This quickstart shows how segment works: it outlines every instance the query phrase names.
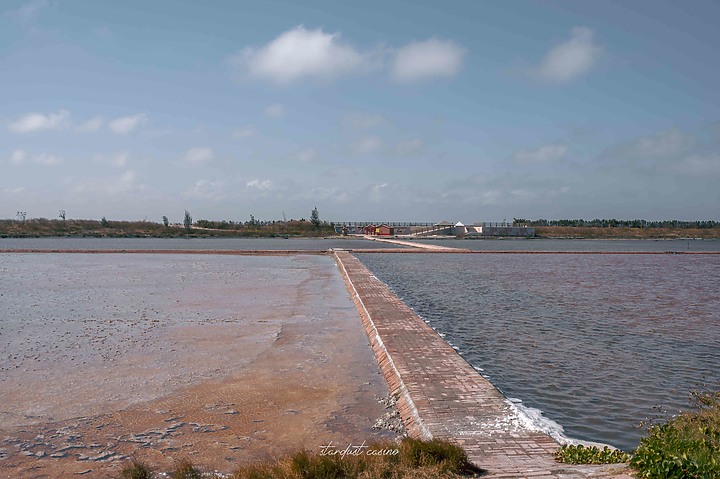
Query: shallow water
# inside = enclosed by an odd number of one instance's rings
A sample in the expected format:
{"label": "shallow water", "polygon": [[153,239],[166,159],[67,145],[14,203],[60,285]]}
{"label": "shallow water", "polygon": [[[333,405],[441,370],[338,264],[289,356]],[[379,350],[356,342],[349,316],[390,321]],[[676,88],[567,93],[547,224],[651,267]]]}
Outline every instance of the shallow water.
{"label": "shallow water", "polygon": [[672,413],[687,407],[690,390],[705,385],[720,390],[720,255],[549,255],[357,254],[362,262],[455,347],[508,397],[521,399],[524,406],[542,410],[545,416],[563,426],[568,437],[608,443],[624,449],[634,449],[644,431],[636,427],[643,420],[656,414],[653,406],[660,405]]}
{"label": "shallow water", "polygon": [[349,238],[291,238],[287,239],[281,238],[83,238],[44,237],[40,238],[0,238],[0,249],[61,249],[84,250],[93,249],[132,250],[287,250],[327,250],[331,248],[350,249],[367,249],[398,248],[399,246],[380,242]]}
{"label": "shallow water", "polygon": [[387,411],[376,399],[389,394],[338,268],[330,255],[254,256],[178,254],[0,254],[0,477],[119,477],[119,464],[131,457],[171,471],[174,462],[191,454],[199,468],[229,473],[239,465],[291,454],[301,446],[313,451],[325,444],[359,443],[388,437],[388,433],[372,430],[373,422]]}
{"label": "shallow water", "polygon": [[272,345],[285,323],[316,320],[332,314],[350,320],[357,315],[340,280],[331,292],[326,285],[322,302],[301,295],[302,289],[329,274],[339,276],[331,257],[313,256],[267,257],[198,255],[42,254],[0,254],[0,405],[0,421],[3,427],[94,414],[157,398],[185,386],[235,373]]}
{"label": "shallow water", "polygon": [[574,239],[527,239],[515,238],[493,239],[461,239],[450,238],[446,239],[435,239],[413,240],[421,243],[480,251],[544,251],[548,252],[559,251],[588,252],[700,252],[707,251],[720,252],[720,240],[714,239],[643,240],[587,239],[582,240]]}

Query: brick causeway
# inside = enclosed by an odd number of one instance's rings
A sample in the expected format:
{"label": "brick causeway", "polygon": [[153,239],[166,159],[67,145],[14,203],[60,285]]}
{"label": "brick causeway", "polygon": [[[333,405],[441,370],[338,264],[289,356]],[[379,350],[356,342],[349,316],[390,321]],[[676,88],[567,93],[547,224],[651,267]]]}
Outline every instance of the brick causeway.
{"label": "brick causeway", "polygon": [[622,466],[571,466],[557,463],[552,456],[559,446],[553,438],[541,432],[531,430],[522,420],[517,411],[496,388],[469,365],[459,354],[366,268],[360,261],[347,251],[334,251],[335,258],[361,317],[364,328],[390,390],[398,399],[398,409],[410,436],[424,439],[441,438],[450,440],[460,445],[466,450],[471,461],[488,472],[486,477],[505,478],[562,478],[569,479],[614,477],[618,479],[632,477],[625,474]]}

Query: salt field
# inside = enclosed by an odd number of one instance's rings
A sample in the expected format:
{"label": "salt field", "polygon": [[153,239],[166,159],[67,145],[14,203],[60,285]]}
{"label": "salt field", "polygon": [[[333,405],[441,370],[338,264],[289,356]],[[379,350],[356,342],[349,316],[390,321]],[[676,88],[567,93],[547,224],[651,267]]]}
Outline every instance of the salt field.
{"label": "salt field", "polygon": [[665,239],[649,240],[627,239],[557,239],[535,238],[530,239],[508,238],[457,239],[453,238],[437,239],[412,239],[413,242],[438,246],[467,249],[475,251],[534,251],[557,252],[664,252],[720,252],[720,239]]}
{"label": "salt field", "polygon": [[[507,396],[515,400],[553,435],[608,443],[624,449],[634,449],[643,433],[639,422],[658,413],[653,407],[660,405],[672,414],[688,406],[689,393],[695,388],[720,388],[720,255],[582,255],[564,254],[503,255],[407,254],[397,255],[357,253],[358,258]],[[448,241],[456,246],[486,241]]]}
{"label": "salt field", "polygon": [[334,261],[326,256],[259,257],[173,254],[22,254],[0,254],[0,475],[7,477],[64,477],[82,472],[84,477],[109,477],[128,456],[142,457],[161,467],[171,468],[174,457],[193,456],[201,466],[228,472],[241,462],[290,453],[302,447],[313,449],[328,442],[361,441],[383,435],[370,427],[386,410],[377,400],[388,392]]}
{"label": "salt field", "polygon": [[361,239],[351,238],[193,238],[135,238],[57,237],[41,237],[37,238],[0,238],[0,250],[36,249],[41,250],[197,250],[245,251],[250,250],[300,250],[323,251],[332,248],[352,249],[383,248],[394,248],[398,246],[377,242],[369,242]]}

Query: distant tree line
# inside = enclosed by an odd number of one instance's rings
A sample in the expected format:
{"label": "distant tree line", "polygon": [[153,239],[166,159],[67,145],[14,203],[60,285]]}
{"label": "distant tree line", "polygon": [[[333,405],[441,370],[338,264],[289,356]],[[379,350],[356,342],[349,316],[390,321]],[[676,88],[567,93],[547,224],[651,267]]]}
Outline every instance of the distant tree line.
{"label": "distant tree line", "polygon": [[684,221],[674,220],[652,221],[640,220],[596,219],[591,220],[577,219],[566,219],[554,220],[540,219],[532,220],[517,218],[513,218],[513,226],[551,226],[574,227],[616,227],[639,228],[661,228],[684,229],[705,229],[720,228],[720,222],[712,220],[698,221]]}
{"label": "distant tree line", "polygon": [[330,223],[323,221],[314,223],[303,218],[299,220],[290,219],[286,221],[278,220],[259,220],[252,218],[251,220],[243,222],[241,221],[224,220],[218,221],[202,219],[198,220],[194,223],[198,227],[203,228],[227,230],[238,230],[250,227],[265,227],[295,224],[300,224],[304,223],[310,226],[317,228],[321,226],[334,226],[334,223]]}
{"label": "distant tree line", "polygon": [[146,237],[215,236],[240,237],[305,236],[311,237],[335,234],[334,223],[321,220],[316,206],[311,212],[310,219],[286,220],[284,212],[282,221],[278,220],[266,221],[256,219],[252,214],[249,221],[216,221],[201,219],[195,222],[189,211],[185,210],[182,224],[171,225],[168,216],[162,216],[162,223],[149,222],[145,219],[141,221],[110,221],[103,216],[101,220],[66,219],[65,209],[58,212],[60,220],[43,218],[28,219],[25,211],[16,212],[17,220],[0,219],[0,237],[55,236],[127,236]]}

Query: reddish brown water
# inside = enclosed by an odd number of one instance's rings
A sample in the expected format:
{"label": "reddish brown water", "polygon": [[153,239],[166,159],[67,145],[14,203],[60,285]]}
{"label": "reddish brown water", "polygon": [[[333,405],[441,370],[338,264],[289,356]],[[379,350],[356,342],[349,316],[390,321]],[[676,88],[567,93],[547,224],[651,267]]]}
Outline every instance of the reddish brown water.
{"label": "reddish brown water", "polygon": [[654,406],[661,405],[671,413],[687,407],[689,394],[694,388],[720,389],[720,255],[612,255],[564,254],[503,255],[490,253],[481,255],[357,254],[363,263],[411,306],[509,397],[521,400],[525,410],[557,436],[563,433],[567,436],[608,443],[628,450],[635,447],[643,431],[637,427],[641,421],[656,414]]}

